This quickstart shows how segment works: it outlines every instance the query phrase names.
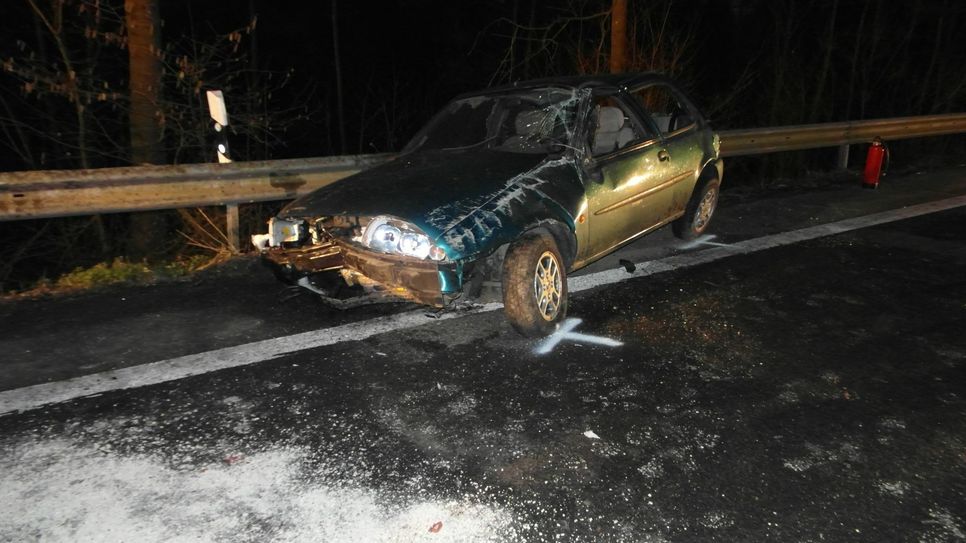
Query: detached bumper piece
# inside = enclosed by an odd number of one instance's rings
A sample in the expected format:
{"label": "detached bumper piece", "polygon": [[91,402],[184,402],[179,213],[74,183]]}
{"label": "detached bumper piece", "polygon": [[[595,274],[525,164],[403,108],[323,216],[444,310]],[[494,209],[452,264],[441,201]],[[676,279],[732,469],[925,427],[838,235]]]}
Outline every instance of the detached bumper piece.
{"label": "detached bumper piece", "polygon": [[[270,247],[262,252],[263,260],[282,280],[308,287],[305,278],[310,275],[325,272],[338,272],[350,287],[361,286],[359,295],[372,300],[373,291],[397,299],[412,301],[437,307],[444,307],[447,300],[443,297],[458,292],[461,286],[455,265],[363,250],[352,245],[331,240],[320,244],[297,248]],[[336,305],[342,307],[356,305],[341,299]],[[333,299],[320,290],[310,289],[328,299]]]}
{"label": "detached bumper piece", "polygon": [[279,278],[288,282],[295,282],[306,275],[328,271],[337,271],[343,267],[343,259],[339,245],[333,241],[329,241],[317,245],[295,248],[272,247],[262,251],[263,262],[273,269]]}
{"label": "detached bumper piece", "polygon": [[411,299],[423,304],[438,307],[444,307],[443,290],[443,277],[453,273],[444,266],[432,261],[366,251],[347,245],[341,245],[345,267],[358,273],[376,282],[390,287],[392,294],[404,298]]}

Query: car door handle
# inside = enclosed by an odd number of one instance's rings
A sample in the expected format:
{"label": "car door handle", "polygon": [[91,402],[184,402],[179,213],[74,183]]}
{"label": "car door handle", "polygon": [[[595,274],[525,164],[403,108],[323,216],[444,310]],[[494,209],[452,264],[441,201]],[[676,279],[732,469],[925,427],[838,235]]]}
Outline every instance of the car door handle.
{"label": "car door handle", "polygon": [[663,149],[658,152],[657,156],[660,161],[665,162],[670,160],[670,156],[668,152]]}

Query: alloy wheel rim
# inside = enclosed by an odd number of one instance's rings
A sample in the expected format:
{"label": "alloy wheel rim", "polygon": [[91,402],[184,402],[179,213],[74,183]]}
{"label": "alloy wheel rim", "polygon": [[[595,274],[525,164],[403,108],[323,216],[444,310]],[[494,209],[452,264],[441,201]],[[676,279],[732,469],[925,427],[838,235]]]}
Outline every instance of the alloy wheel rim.
{"label": "alloy wheel rim", "polygon": [[715,207],[717,195],[717,188],[711,188],[706,192],[699,205],[693,224],[696,231],[702,230],[709,222]]}
{"label": "alloy wheel rim", "polygon": [[534,293],[538,310],[542,318],[547,321],[552,321],[559,313],[562,288],[562,283],[559,265],[556,257],[551,251],[544,251],[537,261],[534,274]]}

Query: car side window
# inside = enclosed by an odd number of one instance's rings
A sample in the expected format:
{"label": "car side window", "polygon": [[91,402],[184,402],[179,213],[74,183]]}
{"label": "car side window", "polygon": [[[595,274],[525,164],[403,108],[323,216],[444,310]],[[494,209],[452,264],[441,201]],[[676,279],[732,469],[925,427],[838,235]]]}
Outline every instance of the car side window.
{"label": "car side window", "polygon": [[657,84],[645,87],[632,92],[638,103],[650,117],[663,136],[690,126],[695,122],[690,110],[681,102],[670,88],[664,85]]}
{"label": "car side window", "polygon": [[603,96],[595,99],[593,109],[590,118],[591,128],[589,132],[591,136],[590,142],[592,154],[596,156],[608,154],[624,148],[633,143],[639,142],[653,137],[618,99],[610,96]]}

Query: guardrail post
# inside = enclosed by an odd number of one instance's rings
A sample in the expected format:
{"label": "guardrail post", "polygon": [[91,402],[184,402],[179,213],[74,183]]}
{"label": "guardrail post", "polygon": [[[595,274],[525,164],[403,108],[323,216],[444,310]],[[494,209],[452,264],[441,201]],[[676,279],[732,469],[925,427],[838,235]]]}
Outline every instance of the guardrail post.
{"label": "guardrail post", "polygon": [[838,149],[837,168],[840,170],[844,170],[848,168],[849,154],[850,147],[849,144],[839,145]]}
{"label": "guardrail post", "polygon": [[237,254],[240,250],[240,236],[239,213],[239,208],[238,204],[228,204],[226,207],[226,212],[227,222],[226,233],[231,251]]}

